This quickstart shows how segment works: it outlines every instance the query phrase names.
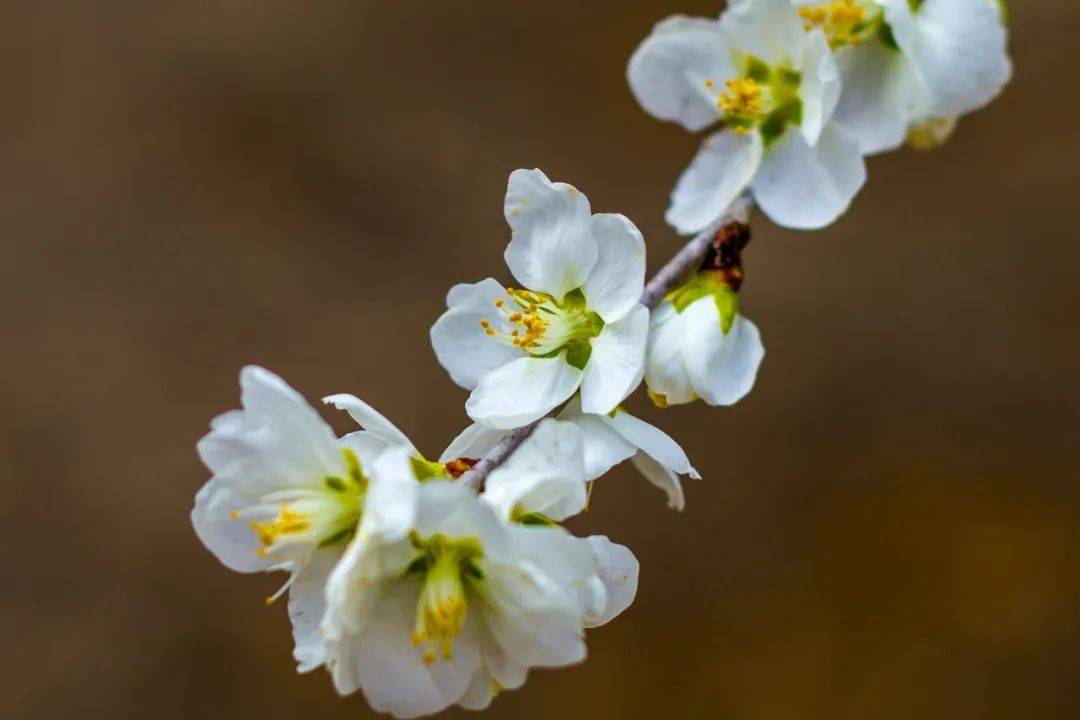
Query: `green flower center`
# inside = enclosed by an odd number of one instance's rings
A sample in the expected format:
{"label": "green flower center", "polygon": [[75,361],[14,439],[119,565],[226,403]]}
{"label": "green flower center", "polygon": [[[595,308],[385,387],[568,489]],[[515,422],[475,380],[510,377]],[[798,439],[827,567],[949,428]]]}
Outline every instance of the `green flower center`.
{"label": "green flower center", "polygon": [[[244,517],[256,516],[269,519],[249,521],[249,528],[257,535],[259,543],[258,554],[262,557],[280,555],[291,550],[307,553],[313,548],[321,548],[346,543],[355,533],[361,518],[363,504],[369,481],[364,474],[359,457],[350,449],[342,449],[345,468],[345,474],[326,476],[318,487],[297,488],[267,494],[254,506],[231,512],[232,520],[239,520]],[[276,594],[266,600],[272,604],[291,584],[291,580]]]}
{"label": "green flower center", "polygon": [[741,59],[742,74],[726,81],[722,91],[717,88],[712,80],[705,80],[706,89],[715,97],[718,108],[723,112],[723,124],[737,134],[745,134],[759,129],[767,145],[779,138],[790,124],[799,125],[802,120],[802,102],[799,96],[802,76],[786,62],[771,66],[756,56],[748,55]]}
{"label": "green flower center", "polygon": [[599,335],[605,324],[598,314],[587,309],[585,296],[580,289],[570,292],[561,302],[543,293],[507,288],[507,298],[499,298],[494,303],[498,311],[504,316],[501,325],[507,329],[500,330],[487,319],[481,320],[481,325],[487,334],[498,341],[520,348],[534,357],[554,357],[565,351],[568,363],[583,370],[591,354],[591,340]]}

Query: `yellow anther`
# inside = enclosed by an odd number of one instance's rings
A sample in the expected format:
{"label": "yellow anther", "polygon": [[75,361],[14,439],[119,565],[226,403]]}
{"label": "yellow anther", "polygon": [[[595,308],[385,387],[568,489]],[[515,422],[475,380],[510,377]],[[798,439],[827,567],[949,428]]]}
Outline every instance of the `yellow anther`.
{"label": "yellow anther", "polygon": [[719,106],[726,112],[750,115],[759,113],[762,108],[763,92],[761,87],[755,79],[741,77],[729,80],[725,83],[727,90],[721,96],[718,101]]}
{"label": "yellow anther", "polygon": [[233,520],[238,520],[239,518],[239,513],[237,510],[234,510],[230,511],[230,518]]}
{"label": "yellow anther", "polygon": [[851,44],[861,44],[868,27],[866,11],[859,0],[832,0],[823,4],[799,8],[799,13],[804,21],[805,30],[821,29],[827,37],[831,46],[835,48]]}
{"label": "yellow anther", "polygon": [[283,536],[302,534],[310,528],[310,517],[295,513],[288,506],[282,505],[278,517],[266,523],[250,522],[251,529],[258,534],[260,543],[264,546],[260,550],[260,555],[265,555],[267,548],[273,545],[278,537]]}
{"label": "yellow anther", "polygon": [[707,88],[711,88],[714,87],[714,82],[711,80],[706,80],[704,84]]}
{"label": "yellow anther", "polygon": [[425,540],[413,537],[414,545],[421,554],[420,558],[426,565],[421,583],[417,604],[416,625],[411,639],[414,646],[423,648],[423,663],[432,664],[440,657],[446,661],[453,658],[453,640],[463,631],[468,613],[466,590],[468,584],[467,573],[474,578],[479,577],[479,572],[473,564],[482,554],[482,549],[476,540],[467,538],[452,540],[440,534]]}
{"label": "yellow anther", "polygon": [[480,322],[481,327],[482,327],[486,329],[491,327],[491,326],[490,322],[485,319],[481,319]]}
{"label": "yellow anther", "polygon": [[496,307],[501,308],[505,303],[504,299],[500,298],[497,298],[494,303]]}

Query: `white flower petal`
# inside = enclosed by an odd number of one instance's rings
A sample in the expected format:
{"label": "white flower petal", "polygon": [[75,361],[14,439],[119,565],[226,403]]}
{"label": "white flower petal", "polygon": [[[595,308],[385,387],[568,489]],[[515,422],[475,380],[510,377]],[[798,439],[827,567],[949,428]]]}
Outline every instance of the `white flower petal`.
{"label": "white flower petal", "polygon": [[323,399],[324,403],[331,404],[339,410],[347,412],[353,420],[365,430],[384,440],[389,445],[398,445],[406,447],[416,453],[416,449],[408,437],[384,416],[365,402],[350,394],[337,394]]}
{"label": "white flower petal", "polygon": [[402,575],[413,558],[413,552],[399,553],[388,551],[395,548],[410,549],[403,543],[383,544],[382,539],[375,535],[362,533],[349,544],[341,558],[328,577],[325,591],[326,607],[320,625],[320,633],[324,642],[325,664],[333,677],[336,689],[343,695],[355,692],[360,686],[361,668],[357,667],[355,645],[372,620],[374,611],[385,594]]}
{"label": "white flower petal", "polygon": [[715,96],[706,85],[707,80],[718,86],[737,74],[731,62],[731,49],[717,22],[713,19],[672,16],[658,24],[651,35],[640,44],[631,58],[627,73],[631,90],[643,109],[658,119],[680,123],[690,132],[698,132],[721,118]]}
{"label": "white flower petal", "polygon": [[697,480],[701,477],[692,466],[685,452],[670,436],[654,426],[620,409],[612,417],[604,416],[603,421],[608,424],[627,441],[654,459],[666,468],[680,475],[687,474]]}
{"label": "white flower petal", "polygon": [[620,214],[597,214],[592,217],[592,228],[599,252],[597,262],[582,287],[589,309],[598,313],[605,322],[616,322],[624,317],[638,302],[643,292],[645,279],[645,244],[642,234],[630,220]]}
{"label": "white flower petal", "polygon": [[760,133],[739,134],[728,131],[721,131],[706,139],[695,157],[679,179],[672,194],[671,203],[665,217],[667,222],[683,235],[692,235],[705,229],[722,217],[731,204],[750,183],[761,164],[763,149]]}
{"label": "white flower petal", "polygon": [[665,492],[668,498],[668,507],[681,512],[685,507],[685,498],[680,481],[678,476],[645,453],[640,452],[632,458],[632,462],[635,466],[652,484]]}
{"label": "white flower petal", "polygon": [[531,435],[508,459],[488,476],[482,498],[496,509],[503,519],[511,520],[515,512],[528,513],[540,513],[555,521],[560,522],[581,512],[586,504],[585,472],[582,451],[582,440],[575,425],[549,418],[544,420]]}
{"label": "white flower petal", "polygon": [[508,435],[507,431],[489,428],[478,423],[474,423],[461,432],[451,443],[441,455],[439,461],[445,463],[458,459],[479,459],[491,452],[500,441]]}
{"label": "white flower petal", "polygon": [[784,60],[795,61],[802,57],[806,34],[802,20],[789,0],[730,0],[720,20],[720,24],[732,43],[742,52],[756,56],[772,66]]}
{"label": "white flower petal", "polygon": [[645,358],[649,326],[649,310],[639,304],[620,321],[606,325],[599,335],[591,341],[592,351],[581,384],[582,410],[587,413],[608,413],[627,397],[640,383],[644,373]]}
{"label": "white flower petal", "polygon": [[598,574],[606,589],[606,605],[603,612],[598,616],[589,618],[588,627],[598,627],[609,622],[620,614],[631,605],[637,593],[639,574],[639,563],[631,551],[624,546],[614,543],[606,536],[589,536],[587,540],[595,556],[598,568]]}
{"label": "white flower petal", "polygon": [[439,362],[447,371],[455,383],[468,390],[474,389],[482,376],[523,356],[523,351],[488,335],[480,321],[488,321],[497,330],[509,332],[509,324],[495,306],[495,300],[506,298],[506,289],[498,282],[490,278],[475,284],[455,286],[448,295],[448,310],[434,323],[430,333],[432,345]]}
{"label": "white flower petal", "polygon": [[582,414],[580,397],[574,397],[559,415],[559,419],[575,424],[580,434],[583,453],[585,480],[594,480],[605,474],[612,468],[631,457],[637,452],[637,448],[628,442],[603,420],[605,416],[590,414]]}
{"label": "white flower petal", "polygon": [[913,63],[915,73],[925,90],[925,105],[919,109],[926,117],[955,117],[982,107],[995,98],[1011,77],[1012,67],[1007,52],[1007,31],[1001,19],[998,3],[987,0],[927,0],[913,13],[907,0],[884,0],[886,18],[892,28],[896,42]]}
{"label": "white flower petal", "polygon": [[685,365],[684,354],[687,332],[685,318],[676,310],[671,302],[666,300],[652,313],[645,380],[652,395],[663,398],[662,402],[668,405],[686,404],[698,399]]}
{"label": "white flower petal", "polygon": [[451,538],[460,537],[472,537],[479,541],[484,549],[485,557],[497,559],[506,555],[505,529],[490,504],[481,501],[474,492],[453,481],[436,480],[422,483],[414,530],[423,537],[441,534]]}
{"label": "white flower petal", "polygon": [[808,36],[803,63],[803,80],[800,87],[800,95],[802,102],[802,121],[800,129],[807,143],[811,146],[816,144],[826,124],[831,118],[837,106],[841,93],[841,84],[839,72],[825,36],[821,31],[813,31]]}
{"label": "white flower petal", "polygon": [[[516,562],[483,562],[484,579],[483,589],[486,605],[482,610],[487,629],[509,659],[524,667],[560,667],[582,661],[586,651],[583,639],[583,593],[588,577],[595,575],[595,561],[588,547],[559,527],[507,527],[507,532],[515,547]],[[576,573],[581,586],[567,581]],[[582,566],[587,569],[579,573],[573,571]]]}
{"label": "white flower petal", "polygon": [[477,670],[464,695],[458,702],[461,707],[473,711],[480,711],[488,708],[496,695],[496,687],[495,682],[487,670],[482,667]]}
{"label": "white flower petal", "polygon": [[417,590],[415,582],[401,581],[391,588],[375,607],[371,620],[362,633],[352,638],[341,654],[342,660],[335,669],[335,684],[343,695],[359,686],[374,711],[392,713],[396,718],[412,718],[437,713],[455,703],[463,696],[481,663],[475,644],[467,642],[460,635],[454,642],[454,660],[437,662],[429,666],[423,663],[422,650],[412,646],[411,637],[414,630]]}
{"label": "white flower petal", "polygon": [[590,206],[586,196],[566,183],[553,183],[539,170],[517,170],[510,177],[505,203],[505,216],[513,231],[513,237],[505,252],[506,262],[514,276],[526,289],[546,293],[560,300],[568,292],[581,286],[597,261],[598,250],[592,234]]}
{"label": "white flower petal", "polygon": [[244,438],[245,428],[245,415],[243,410],[232,410],[218,416],[211,421],[211,432],[197,443],[197,451],[202,462],[214,473],[221,471],[249,450]]}
{"label": "white flower petal", "polygon": [[259,498],[240,494],[234,489],[216,479],[212,479],[201,488],[197,495],[191,518],[192,524],[199,539],[225,566],[234,571],[244,573],[260,572],[278,563],[279,559],[264,557],[259,554],[260,545],[257,534],[251,531],[248,522],[232,518],[232,512],[255,505]]}
{"label": "white flower petal", "polygon": [[483,376],[466,404],[467,413],[475,421],[493,428],[510,429],[523,426],[542,417],[569,398],[582,383],[583,371],[568,365],[564,353],[554,358],[521,358]]}
{"label": "white flower petal", "polygon": [[865,165],[857,144],[844,136],[832,123],[823,130],[816,147],[810,147],[800,133],[790,129],[767,150],[759,172],[751,184],[754,196],[762,210],[778,225],[796,229],[817,229],[832,223],[846,210],[866,179]]}
{"label": "white flower petal", "polygon": [[904,143],[914,82],[909,63],[900,52],[877,41],[839,49],[834,55],[842,80],[843,91],[833,119],[838,128],[846,135],[857,142],[862,153],[868,155],[894,150]]}
{"label": "white flower petal", "polygon": [[289,590],[288,611],[291,622],[295,644],[294,656],[298,663],[298,671],[305,674],[325,663],[325,649],[320,630],[320,624],[326,609],[325,593],[328,576],[343,553],[340,548],[323,548],[316,550],[292,583]]}
{"label": "white flower petal", "polygon": [[370,469],[370,481],[366,496],[360,529],[363,535],[376,535],[386,542],[405,538],[414,525],[418,511],[420,485],[412,471],[411,461],[412,453],[408,448],[397,446],[389,449],[381,455]]}
{"label": "white flower petal", "polygon": [[339,440],[341,447],[349,449],[356,453],[363,467],[367,468],[377,460],[381,454],[387,450],[390,446],[385,439],[365,430],[360,430],[342,436]]}
{"label": "white flower petal", "polygon": [[308,485],[321,485],[322,478],[337,471],[342,463],[337,441],[331,428],[305,399],[276,375],[260,367],[244,367],[240,377],[243,411],[234,411],[214,421],[211,432],[199,442],[199,454],[217,475],[228,476],[231,485],[249,494],[260,495],[279,489]]}
{"label": "white flower petal", "polygon": [[707,297],[692,303],[684,312],[687,324],[686,366],[698,395],[709,405],[732,406],[750,392],[765,352],[757,326],[739,314],[727,335],[722,332],[720,317],[714,301]]}

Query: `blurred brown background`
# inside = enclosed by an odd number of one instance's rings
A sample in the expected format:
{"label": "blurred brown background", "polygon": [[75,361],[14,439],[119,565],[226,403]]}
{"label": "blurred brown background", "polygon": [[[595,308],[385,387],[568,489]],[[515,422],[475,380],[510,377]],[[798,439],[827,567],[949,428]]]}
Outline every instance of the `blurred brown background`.
{"label": "blurred brown background", "polygon": [[[338,699],[324,673],[295,675],[285,608],[262,606],[281,578],[230,574],[198,544],[187,520],[194,493],[207,476],[193,450],[212,416],[238,404],[237,371],[252,361],[277,371],[311,398],[354,391],[387,413],[434,456],[464,424],[464,396],[437,366],[426,337],[450,284],[505,272],[502,197],[510,170],[536,166],[585,190],[597,211],[624,211],[645,231],[654,268],[679,246],[661,218],[672,183],[698,141],[637,109],[622,79],[626,58],[654,21],[672,12],[714,14],[713,0],[486,2],[228,0],[220,2],[4,2],[0,176],[4,412],[0,420],[0,718],[369,718],[360,698]],[[757,221],[743,309],[763,330],[769,352],[755,393],[733,410],[637,408],[681,440],[707,478],[689,487],[689,509],[680,517],[626,467],[604,480],[576,529],[605,532],[635,548],[644,566],[638,601],[618,622],[591,634],[589,662],[573,670],[536,673],[524,689],[498,699],[492,718],[728,718],[740,720],[1080,717],[1080,567],[1077,562],[1079,357],[1076,213],[1080,177],[1075,68],[1080,9],[1069,0],[1012,3],[1016,80],[997,104],[963,122],[953,142],[933,155],[904,152],[871,161],[871,180],[846,218],[825,232],[798,235]]]}

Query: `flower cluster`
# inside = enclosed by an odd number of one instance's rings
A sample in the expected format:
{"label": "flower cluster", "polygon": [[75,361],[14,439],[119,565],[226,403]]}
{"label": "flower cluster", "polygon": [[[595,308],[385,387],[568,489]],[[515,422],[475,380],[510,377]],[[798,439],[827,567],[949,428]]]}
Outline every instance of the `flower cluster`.
{"label": "flower cluster", "polygon": [[758,205],[774,222],[790,228],[811,229],[829,225],[845,211],[867,178],[863,157],[900,147],[906,136],[915,147],[933,147],[948,137],[960,116],[983,106],[996,97],[1010,77],[1003,3],[995,0],[732,0],[719,19],[673,16],[661,22],[635,52],[628,67],[629,84],[642,107],[657,118],[678,123],[693,133],[718,124],[676,186],[666,219],[679,231],[689,235],[711,226],[742,191],[749,189]]}
{"label": "flower cluster", "polygon": [[622,214],[594,214],[588,198],[573,185],[551,181],[541,170],[518,170],[510,176],[504,207],[512,238],[504,251],[510,282],[490,278],[453,287],[430,335],[435,354],[454,382],[470,393],[464,409],[473,422],[433,461],[390,421],[353,395],[332,395],[323,401],[347,413],[360,429],[338,438],[316,410],[279,377],[259,367],[245,367],[240,376],[242,408],[217,417],[197,448],[212,477],[197,494],[192,519],[198,537],[225,565],[241,573],[285,571],[289,578],[268,603],[287,594],[299,671],[325,667],[342,695],[360,690],[374,709],[409,719],[455,706],[482,710],[500,692],[522,686],[531,667],[564,667],[584,660],[586,630],[607,623],[630,605],[638,588],[638,563],[631,551],[603,536],[575,537],[562,524],[585,509],[592,483],[628,459],[677,511],[685,507],[682,477],[700,478],[680,444],[656,427],[629,413],[622,405],[642,384],[658,408],[689,403],[732,406],[752,390],[764,355],[760,332],[740,311],[742,256],[750,230],[732,211],[749,198],[777,223],[794,228],[821,228],[841,215],[865,180],[864,156],[909,143],[924,148],[944,141],[960,116],[992,100],[1010,77],[1003,6],[993,0],[732,0],[718,20],[675,16],[660,23],[634,54],[627,69],[631,88],[647,112],[695,131],[719,125],[676,186],[667,218],[677,231],[698,236],[647,286],[645,241],[636,226]]}

